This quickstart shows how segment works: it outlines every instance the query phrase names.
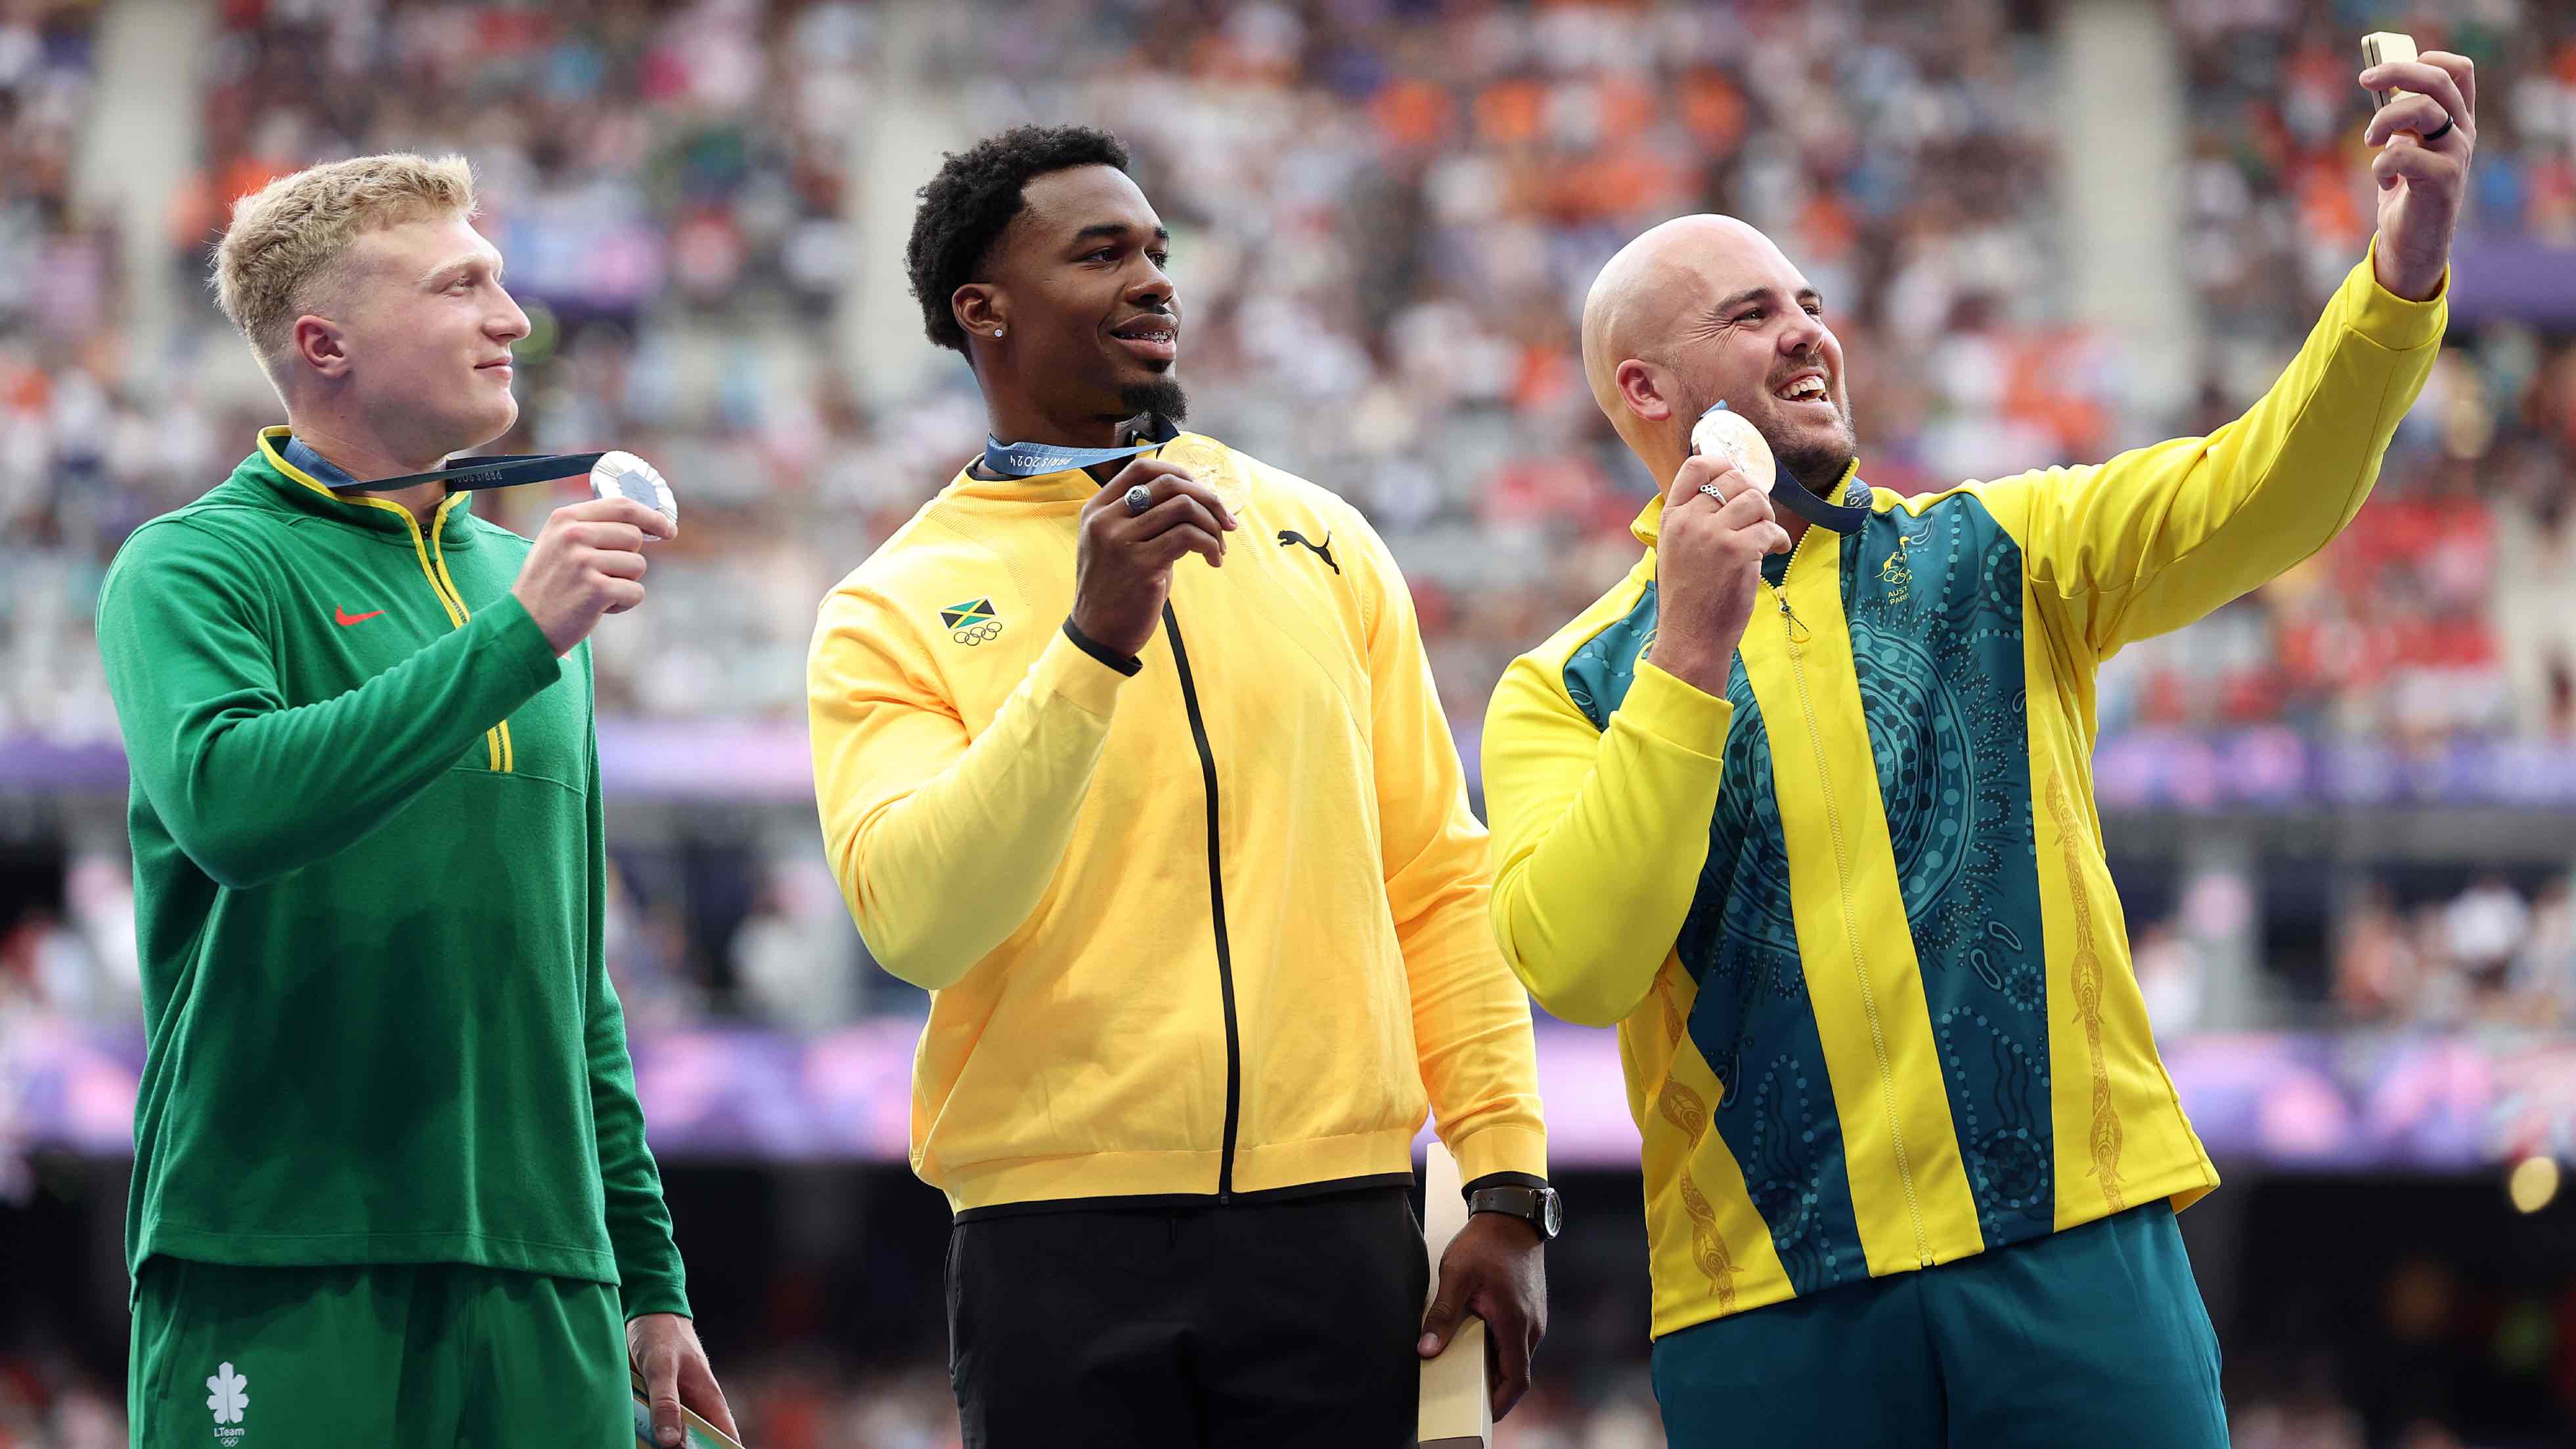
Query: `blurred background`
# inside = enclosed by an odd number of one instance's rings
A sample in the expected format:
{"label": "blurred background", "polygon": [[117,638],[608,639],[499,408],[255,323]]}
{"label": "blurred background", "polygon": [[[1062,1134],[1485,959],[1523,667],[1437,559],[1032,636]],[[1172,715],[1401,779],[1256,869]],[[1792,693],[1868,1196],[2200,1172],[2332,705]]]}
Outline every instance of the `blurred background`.
{"label": "blurred background", "polygon": [[[1765,227],[1824,293],[1847,352],[1869,480],[1913,492],[2211,429],[2269,385],[2372,228],[2357,39],[2390,28],[2477,60],[2481,138],[2443,357],[2354,527],[2306,565],[2187,631],[2127,650],[2101,678],[2099,791],[2140,975],[2174,1077],[2228,1184],[2182,1219],[2223,1345],[2235,1442],[2250,1449],[2576,1444],[2576,1211],[2558,1189],[2576,1125],[2576,6],[2565,0],[1772,0],[1516,5],[1457,0],[412,3],[408,0],[0,0],[0,1446],[121,1444],[126,1292],[119,1241],[140,1033],[121,751],[90,628],[99,576],[131,529],[218,482],[279,410],[203,282],[229,199],[311,161],[392,148],[465,152],[534,333],[519,349],[520,451],[622,446],[656,459],[686,503],[688,534],[656,557],[651,606],[596,635],[613,900],[607,943],[704,1333],[754,1449],[953,1445],[939,1300],[945,1205],[903,1168],[907,1075],[923,999],[871,967],[821,860],[802,721],[803,658],[816,602],[972,454],[984,424],[963,363],[925,344],[900,263],[916,191],[948,150],[1022,119],[1112,127],[1175,235],[1194,425],[1358,502],[1405,564],[1470,775],[1491,682],[1628,567],[1646,479],[1596,414],[1581,379],[1574,318],[1596,267],[1635,232],[1674,213],[1721,209]],[[1572,1230],[1551,1253],[1554,1314],[1536,1391],[1498,1433],[1509,1449],[1634,1449],[1662,1443],[1644,1376],[1646,1307],[1638,1168],[1611,1035],[1540,1020],[1545,1097]],[[558,498],[530,488],[476,504],[526,532]]]}

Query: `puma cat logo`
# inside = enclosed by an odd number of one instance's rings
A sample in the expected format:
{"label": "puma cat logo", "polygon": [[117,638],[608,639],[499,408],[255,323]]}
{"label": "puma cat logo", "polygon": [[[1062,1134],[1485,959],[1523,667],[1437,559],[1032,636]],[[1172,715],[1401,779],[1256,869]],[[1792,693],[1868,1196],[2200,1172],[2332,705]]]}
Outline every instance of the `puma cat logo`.
{"label": "puma cat logo", "polygon": [[1277,536],[1278,544],[1284,547],[1293,544],[1307,548],[1314,552],[1338,575],[1341,571],[1330,549],[1330,533],[1320,545],[1294,530],[1280,530]]}

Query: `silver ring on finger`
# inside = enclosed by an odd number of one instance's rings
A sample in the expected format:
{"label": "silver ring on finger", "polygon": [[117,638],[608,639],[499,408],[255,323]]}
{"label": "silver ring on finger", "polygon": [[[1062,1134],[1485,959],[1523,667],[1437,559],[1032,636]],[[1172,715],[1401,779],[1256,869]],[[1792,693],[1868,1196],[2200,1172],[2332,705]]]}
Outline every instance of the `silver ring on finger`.
{"label": "silver ring on finger", "polygon": [[1696,490],[1722,505],[1727,502],[1727,496],[1716,483],[1704,483]]}
{"label": "silver ring on finger", "polygon": [[1124,503],[1131,516],[1140,516],[1150,510],[1154,502],[1152,492],[1149,486],[1144,484],[1138,484],[1131,487],[1123,496]]}

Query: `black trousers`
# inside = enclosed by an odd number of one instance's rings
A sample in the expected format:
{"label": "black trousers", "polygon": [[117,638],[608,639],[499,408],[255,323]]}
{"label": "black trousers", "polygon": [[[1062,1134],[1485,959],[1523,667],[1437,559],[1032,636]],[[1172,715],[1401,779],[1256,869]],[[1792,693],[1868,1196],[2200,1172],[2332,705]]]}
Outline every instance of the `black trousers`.
{"label": "black trousers", "polygon": [[1429,1286],[1425,1246],[1403,1187],[1380,1187],[1326,1196],[1175,1208],[1082,1209],[970,1218],[953,1226],[946,1268],[952,1373],[966,1449],[1252,1449],[1293,1445],[1353,1449],[1410,1449],[1416,1438],[1419,1373],[1414,1347]]}

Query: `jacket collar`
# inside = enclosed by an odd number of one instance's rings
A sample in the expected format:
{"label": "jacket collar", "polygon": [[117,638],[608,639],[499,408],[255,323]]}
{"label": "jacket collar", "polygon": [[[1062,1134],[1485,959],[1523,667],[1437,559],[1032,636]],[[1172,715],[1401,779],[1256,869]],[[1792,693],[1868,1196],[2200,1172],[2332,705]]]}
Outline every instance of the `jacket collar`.
{"label": "jacket collar", "polygon": [[[386,537],[389,541],[409,544],[416,526],[408,510],[390,500],[337,494],[326,481],[285,456],[292,429],[281,425],[260,429],[256,451],[242,466],[269,484],[274,498],[293,511],[327,519]],[[441,502],[432,524],[442,550],[471,546],[475,533],[468,525],[470,492],[457,491]]]}

